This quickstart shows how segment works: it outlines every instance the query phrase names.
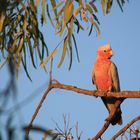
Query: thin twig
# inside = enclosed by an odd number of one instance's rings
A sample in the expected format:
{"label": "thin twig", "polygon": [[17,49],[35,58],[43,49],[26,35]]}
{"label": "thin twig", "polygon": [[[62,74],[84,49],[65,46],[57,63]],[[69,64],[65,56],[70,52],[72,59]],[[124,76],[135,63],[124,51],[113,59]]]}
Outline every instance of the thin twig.
{"label": "thin twig", "polygon": [[53,58],[51,58],[51,62],[50,66],[51,64],[50,69],[50,82],[52,82],[52,72],[53,62]]}
{"label": "thin twig", "polygon": [[124,127],[117,133],[110,139],[113,140],[114,140],[123,133],[134,123],[139,120],[140,120],[140,116],[135,117],[133,120],[132,120]]}
{"label": "thin twig", "polygon": [[54,120],[52,121],[55,123],[56,127],[56,131],[59,133],[63,134],[64,133],[62,129],[59,127],[58,123]]}

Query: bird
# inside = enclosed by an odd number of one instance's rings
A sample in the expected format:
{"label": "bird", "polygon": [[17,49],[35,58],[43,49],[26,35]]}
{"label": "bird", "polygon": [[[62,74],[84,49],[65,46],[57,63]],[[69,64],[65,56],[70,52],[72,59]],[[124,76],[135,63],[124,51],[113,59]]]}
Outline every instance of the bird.
{"label": "bird", "polygon": [[[97,51],[96,60],[93,66],[92,75],[92,83],[97,87],[95,88],[99,91],[108,92],[120,92],[120,84],[118,72],[117,68],[114,62],[111,61],[111,57],[113,56],[113,52],[110,44],[106,44],[99,47]],[[110,115],[110,113],[112,113],[115,108],[115,102],[119,99],[117,99],[113,97],[101,97],[102,100]],[[114,115],[114,116],[111,121],[111,124],[114,125],[119,124],[117,125],[122,125],[123,122],[122,117],[122,113],[120,105]]]}

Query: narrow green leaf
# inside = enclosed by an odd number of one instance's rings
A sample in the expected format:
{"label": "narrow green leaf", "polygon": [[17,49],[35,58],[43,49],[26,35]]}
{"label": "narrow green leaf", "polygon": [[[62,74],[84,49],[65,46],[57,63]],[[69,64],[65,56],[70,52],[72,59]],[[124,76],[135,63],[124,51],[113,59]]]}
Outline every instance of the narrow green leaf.
{"label": "narrow green leaf", "polygon": [[106,9],[106,0],[101,0],[102,10],[102,11],[105,16],[106,11],[105,13]]}
{"label": "narrow green leaf", "polygon": [[74,34],[72,34],[72,36],[75,48],[78,61],[79,63],[80,61],[79,56],[78,49],[76,41]]}
{"label": "narrow green leaf", "polygon": [[[42,43],[42,53],[41,51],[42,57],[41,55],[42,59],[44,58],[45,50],[45,45],[46,44]],[[48,55],[47,54],[47,56],[48,56]]]}
{"label": "narrow green leaf", "polygon": [[100,25],[100,23],[96,15],[94,14],[92,14],[92,15],[96,22]]}
{"label": "narrow green leaf", "polygon": [[75,11],[74,14],[75,18],[77,16],[83,7],[81,4]]}
{"label": "narrow green leaf", "polygon": [[5,18],[5,16],[4,12],[1,12],[0,15],[0,32],[2,32],[4,22]]}
{"label": "narrow green leaf", "polygon": [[100,37],[100,33],[101,35],[100,30],[97,24],[94,20],[92,16],[90,18],[91,23],[95,26],[98,36]]}
{"label": "narrow green leaf", "polygon": [[74,7],[73,3],[70,1],[66,1],[66,3],[64,9],[64,23],[67,24],[72,16],[73,15]]}
{"label": "narrow green leaf", "polygon": [[68,42],[70,42],[71,37],[73,33],[74,24],[72,23],[74,23],[73,20],[73,18],[70,23],[70,25],[68,29]]}
{"label": "narrow green leaf", "polygon": [[32,80],[28,72],[27,67],[24,62],[23,58],[21,56],[21,61],[26,74],[30,81],[32,82]]}
{"label": "narrow green leaf", "polygon": [[77,27],[77,33],[79,33],[80,29],[84,30],[84,29],[76,18],[75,17],[74,22]]}
{"label": "narrow green leaf", "polygon": [[121,0],[121,5],[123,6],[125,4],[125,0]]}
{"label": "narrow green leaf", "polygon": [[35,14],[37,13],[37,10],[35,4],[34,5],[34,0],[30,0],[30,3],[29,4],[32,12]]}
{"label": "narrow green leaf", "polygon": [[43,24],[45,22],[46,23],[45,8],[46,6],[46,0],[42,0],[42,12]]}
{"label": "narrow green leaf", "polygon": [[91,24],[90,30],[88,35],[90,36],[92,32],[93,28],[93,24]]}
{"label": "narrow green leaf", "polygon": [[51,10],[55,10],[62,6],[62,5],[64,2],[65,1],[61,1],[59,4],[52,8],[54,9]]}
{"label": "narrow green leaf", "polygon": [[37,50],[40,61],[42,62],[43,60],[40,49],[40,48],[37,44],[36,48],[37,46]]}
{"label": "narrow green leaf", "polygon": [[58,20],[60,16],[61,16],[64,11],[64,6],[58,13],[55,18],[57,20]]}
{"label": "narrow green leaf", "polygon": [[41,64],[40,67],[43,68],[48,62],[56,53],[58,50],[57,46],[48,56]]}
{"label": "narrow green leaf", "polygon": [[[56,1],[55,0],[51,0],[51,4],[54,9],[56,6]],[[52,10],[54,11],[55,17],[57,16],[57,9]]]}
{"label": "narrow green leaf", "polygon": [[86,4],[86,8],[92,15],[93,11],[89,4]]}
{"label": "narrow green leaf", "polygon": [[72,57],[73,59],[72,54],[72,45],[70,40],[68,44],[69,44],[68,47],[69,45],[70,58],[69,68],[68,68],[70,71],[72,64]]}
{"label": "narrow green leaf", "polygon": [[23,57],[25,64],[26,65],[27,65],[27,61],[25,60],[27,60],[26,51],[26,47],[23,47],[22,59]]}
{"label": "narrow green leaf", "polygon": [[57,31],[59,29],[62,28],[63,19],[61,19],[57,24],[55,28],[56,28]]}
{"label": "narrow green leaf", "polygon": [[54,24],[49,11],[49,5],[47,3],[47,9],[46,7],[48,17],[49,17],[50,22],[53,27],[54,27]]}
{"label": "narrow green leaf", "polygon": [[64,24],[62,28],[58,33],[60,34],[60,38],[61,37],[66,27],[66,24]]}
{"label": "narrow green leaf", "polygon": [[22,49],[24,44],[24,38],[23,36],[20,40],[20,42],[18,48],[16,52],[16,57],[17,57],[19,53]]}
{"label": "narrow green leaf", "polygon": [[88,3],[91,5],[95,12],[98,12],[98,10],[92,1]]}
{"label": "narrow green leaf", "polygon": [[64,60],[66,53],[68,41],[68,40],[67,36],[64,40],[63,50],[62,55],[60,61],[58,65],[58,67],[59,69],[62,64]]}
{"label": "narrow green leaf", "polygon": [[[44,37],[41,31],[39,31],[39,38],[42,44],[42,58],[44,58],[44,56],[45,52],[47,53],[47,57],[49,53],[48,51],[48,48],[45,42]],[[46,50],[46,51],[45,51],[45,50]]]}
{"label": "narrow green leaf", "polygon": [[24,19],[23,28],[24,34],[26,34],[27,22],[27,16],[25,14]]}
{"label": "narrow green leaf", "polygon": [[72,64],[72,44],[71,39],[73,32],[74,25],[73,22],[74,24],[73,20],[73,18],[70,23],[70,25],[68,29],[68,43],[70,55],[70,59],[69,68],[70,71]]}
{"label": "narrow green leaf", "polygon": [[112,6],[113,0],[108,0],[107,4],[106,13],[108,14],[109,13]]}
{"label": "narrow green leaf", "polygon": [[29,50],[31,58],[32,64],[34,67],[35,69],[36,67],[35,62],[34,62],[33,49],[32,51],[33,48],[31,44],[30,38],[27,37],[26,39],[29,47]]}
{"label": "narrow green leaf", "polygon": [[122,12],[123,12],[123,9],[121,4],[119,0],[117,0],[117,2]]}

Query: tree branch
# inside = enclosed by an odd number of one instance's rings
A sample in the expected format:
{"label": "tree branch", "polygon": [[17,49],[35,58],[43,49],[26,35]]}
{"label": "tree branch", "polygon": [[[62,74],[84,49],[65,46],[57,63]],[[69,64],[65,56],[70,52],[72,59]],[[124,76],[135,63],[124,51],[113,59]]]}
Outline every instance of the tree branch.
{"label": "tree branch", "polygon": [[99,97],[108,97],[123,98],[140,98],[140,91],[130,91],[114,92],[105,92],[94,90],[88,90],[80,88],[79,88],[75,86],[70,85],[62,84],[59,82],[55,82],[57,83],[52,83],[52,87],[55,88],[63,89],[72,91],[82,94]]}
{"label": "tree branch", "polygon": [[[63,84],[62,85],[59,81],[50,79],[50,82],[47,89],[41,99],[34,113],[27,129],[26,130],[26,140],[28,140],[28,137],[30,129],[32,126],[32,124],[38,113],[46,97],[50,91],[51,90],[54,88],[56,88],[72,91],[82,94],[93,96],[106,97],[113,97],[121,99],[130,98],[140,98],[140,91],[130,91],[114,92],[103,92],[95,90],[88,90],[76,87],[76,86],[69,85]],[[112,118],[113,118],[113,112],[112,115],[111,113],[107,119],[108,120],[103,127],[99,133],[103,133],[108,127]],[[116,108],[117,110],[117,106],[116,104]]]}
{"label": "tree branch", "polygon": [[101,130],[97,133],[95,137],[92,138],[92,140],[96,140],[99,139],[109,126],[118,108],[122,102],[119,100],[115,102],[115,107],[113,111],[114,112],[111,112],[106,120],[106,121]]}
{"label": "tree branch", "polygon": [[140,116],[135,117],[133,120],[132,120],[124,127],[117,133],[111,138],[111,140],[115,140],[116,138],[122,134],[133,124],[137,121],[140,120]]}
{"label": "tree branch", "polygon": [[26,127],[26,132],[25,136],[26,140],[28,140],[28,138],[29,132],[32,127],[32,124],[36,117],[42,105],[42,104],[44,101],[50,90],[52,89],[51,84],[49,84],[48,88],[42,97],[35,111],[29,124],[27,128]]}
{"label": "tree branch", "polygon": [[101,129],[96,135],[96,136],[93,137],[92,140],[96,140],[100,138],[101,138],[101,136],[106,130],[109,126],[110,125],[110,121],[106,121],[102,128]]}

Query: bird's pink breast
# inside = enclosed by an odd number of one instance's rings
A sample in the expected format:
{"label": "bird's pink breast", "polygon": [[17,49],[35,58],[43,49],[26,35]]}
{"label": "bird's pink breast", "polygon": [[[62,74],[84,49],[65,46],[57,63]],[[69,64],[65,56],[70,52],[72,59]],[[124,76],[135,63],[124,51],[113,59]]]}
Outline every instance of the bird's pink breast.
{"label": "bird's pink breast", "polygon": [[112,84],[112,82],[111,78],[109,74],[109,70],[111,62],[110,61],[106,61],[102,62],[103,61],[97,61],[94,66],[94,73],[97,89],[98,87],[98,90],[104,91],[108,91],[110,88]]}

